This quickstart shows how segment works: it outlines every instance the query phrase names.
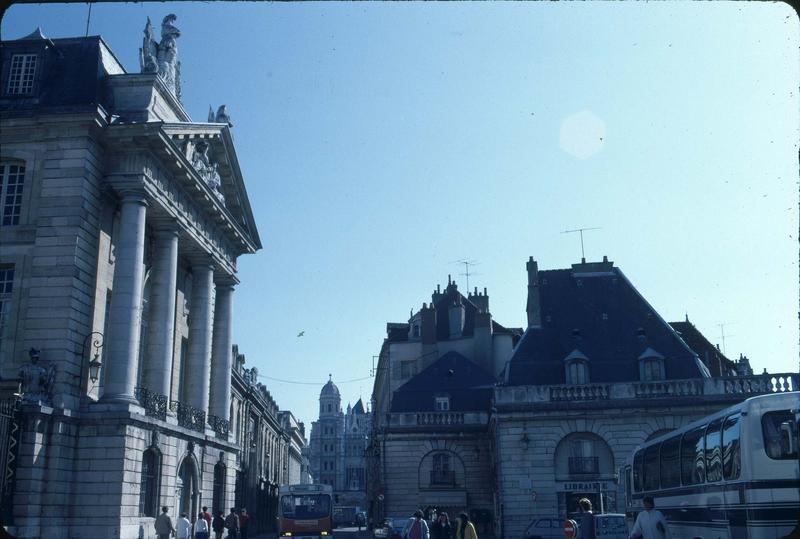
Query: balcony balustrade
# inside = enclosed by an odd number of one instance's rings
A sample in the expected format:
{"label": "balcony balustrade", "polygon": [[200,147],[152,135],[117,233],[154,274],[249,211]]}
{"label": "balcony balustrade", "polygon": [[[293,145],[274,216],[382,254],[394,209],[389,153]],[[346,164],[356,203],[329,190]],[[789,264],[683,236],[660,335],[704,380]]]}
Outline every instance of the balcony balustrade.
{"label": "balcony balustrade", "polygon": [[418,425],[460,425],[464,424],[464,414],[459,412],[429,412],[425,413],[420,413],[416,415]]}
{"label": "balcony balustrade", "polygon": [[206,415],[205,411],[200,410],[190,405],[176,401],[172,401],[169,408],[176,413],[179,426],[193,430],[201,433],[205,431]]}
{"label": "balcony balustrade", "polygon": [[217,437],[221,439],[227,440],[228,438],[230,427],[230,423],[228,420],[220,418],[214,415],[208,415],[208,422],[209,426],[213,429]]}
{"label": "balcony balustrade", "polygon": [[139,403],[145,410],[145,415],[157,418],[161,420],[166,420],[168,398],[164,395],[153,392],[144,387],[135,387],[135,397]]}

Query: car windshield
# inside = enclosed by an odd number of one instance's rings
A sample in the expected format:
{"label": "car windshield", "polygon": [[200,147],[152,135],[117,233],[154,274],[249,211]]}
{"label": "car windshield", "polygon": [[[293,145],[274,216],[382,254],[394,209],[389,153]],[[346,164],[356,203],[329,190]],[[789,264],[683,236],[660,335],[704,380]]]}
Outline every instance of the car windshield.
{"label": "car windshield", "polygon": [[329,516],[330,512],[330,496],[326,494],[316,494],[314,495],[284,495],[281,500],[282,515],[284,518],[303,519],[317,519]]}

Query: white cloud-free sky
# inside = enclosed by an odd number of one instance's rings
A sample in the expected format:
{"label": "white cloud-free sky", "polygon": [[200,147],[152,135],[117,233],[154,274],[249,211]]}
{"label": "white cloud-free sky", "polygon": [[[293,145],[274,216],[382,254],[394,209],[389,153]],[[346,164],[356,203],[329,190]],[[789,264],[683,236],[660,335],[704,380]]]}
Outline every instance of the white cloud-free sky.
{"label": "white cloud-free sky", "polygon": [[[263,375],[312,385],[263,380],[281,405],[308,422],[315,417],[318,391],[331,372],[347,401],[370,397],[372,356],[379,352],[387,321],[404,321],[450,273],[464,287],[458,259],[478,260],[469,284],[488,288],[493,318],[507,326],[525,325],[526,259],[532,254],[543,269],[565,268],[580,259],[580,238],[560,232],[581,227],[602,227],[585,233],[587,259],[611,258],[666,320],[682,320],[686,314],[715,343],[724,324],[727,355],[748,354],[756,371],[798,371],[798,17],[783,3],[706,2],[370,3],[183,3],[93,4],[88,34],[101,34],[130,72],[138,71],[138,49],[147,15],[157,24],[169,12],[177,14],[185,107],[196,120],[204,120],[209,106],[225,103],[235,125],[233,133],[264,249],[239,261],[241,283],[235,296],[235,341]],[[2,39],[16,39],[40,26],[49,38],[85,35],[88,5],[12,5],[2,20]]]}

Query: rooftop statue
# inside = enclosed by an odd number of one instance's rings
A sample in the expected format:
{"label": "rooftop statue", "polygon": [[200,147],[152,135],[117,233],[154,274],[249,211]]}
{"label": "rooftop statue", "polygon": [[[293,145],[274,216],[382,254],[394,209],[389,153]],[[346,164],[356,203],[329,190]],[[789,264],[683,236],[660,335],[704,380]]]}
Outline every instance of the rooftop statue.
{"label": "rooftop statue", "polygon": [[222,104],[218,109],[216,113],[214,113],[213,108],[209,105],[208,123],[226,123],[229,127],[233,127],[230,116],[227,113],[226,109],[226,105]]}
{"label": "rooftop statue", "polygon": [[144,32],[143,45],[140,51],[140,69],[142,73],[158,73],[169,90],[180,100],[181,95],[180,74],[180,63],[177,59],[177,39],[180,35],[180,31],[172,24],[177,18],[174,14],[170,14],[163,18],[161,29],[161,42],[155,40],[152,23],[148,17]]}

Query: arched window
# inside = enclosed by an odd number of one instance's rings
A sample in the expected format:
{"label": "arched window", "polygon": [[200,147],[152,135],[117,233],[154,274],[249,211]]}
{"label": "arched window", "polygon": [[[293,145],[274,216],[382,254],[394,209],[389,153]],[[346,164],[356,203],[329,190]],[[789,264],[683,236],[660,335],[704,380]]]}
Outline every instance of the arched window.
{"label": "arched window", "polygon": [[23,162],[19,161],[5,161],[0,164],[0,202],[2,210],[0,217],[0,223],[4,226],[11,226],[19,224],[21,212],[25,172],[25,166]]}
{"label": "arched window", "polygon": [[610,448],[605,440],[593,433],[587,432],[577,432],[568,435],[562,439],[556,447],[555,456],[555,468],[557,480],[571,480],[594,479],[612,477],[615,470],[613,455]]}
{"label": "arched window", "polygon": [[429,453],[422,458],[419,469],[419,480],[420,488],[425,489],[449,489],[464,485],[464,467],[463,463],[457,454],[449,450],[438,449]]}
{"label": "arched window", "polygon": [[139,509],[140,516],[156,517],[158,513],[158,507],[160,483],[160,474],[161,454],[158,449],[152,447],[143,452],[142,464],[140,494]]}
{"label": "arched window", "polygon": [[225,464],[221,461],[215,465],[214,470],[213,495],[213,514],[217,515],[220,511],[224,512],[226,507],[225,500],[225,484],[227,472]]}

